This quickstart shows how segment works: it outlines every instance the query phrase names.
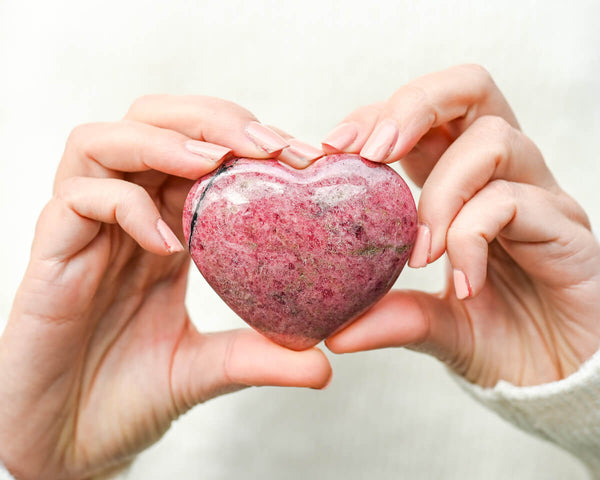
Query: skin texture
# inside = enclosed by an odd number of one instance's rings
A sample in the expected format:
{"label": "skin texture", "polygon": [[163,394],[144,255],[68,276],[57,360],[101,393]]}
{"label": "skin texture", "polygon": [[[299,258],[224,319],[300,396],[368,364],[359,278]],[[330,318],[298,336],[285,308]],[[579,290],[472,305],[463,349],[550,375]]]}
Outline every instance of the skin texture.
{"label": "skin texture", "polygon": [[253,327],[277,343],[296,350],[302,350],[313,346],[366,311],[390,289],[407,261],[416,235],[416,208],[410,190],[398,174],[387,166],[366,161],[358,156],[345,154],[323,157],[305,170],[293,170],[275,161],[258,162],[248,159],[232,159],[194,185],[187,198],[183,216],[184,233],[194,261],[208,282],[231,308]]}
{"label": "skin texture", "polygon": [[[323,388],[331,378],[331,368],[320,350],[290,351],[249,330],[203,335],[194,327],[183,304],[189,260],[171,229],[180,223],[184,200],[194,181],[216,168],[229,155],[261,159],[275,158],[303,168],[321,153],[252,124],[257,118],[234,104],[207,97],[150,96],[135,102],[123,122],[78,126],[71,135],[55,179],[55,193],[39,218],[28,268],[15,299],[6,330],[0,340],[0,459],[20,480],[86,478],[122,464],[162,436],[174,418],[201,401],[250,385],[284,385]],[[422,77],[399,89],[388,101],[358,109],[347,117],[342,132],[324,142],[325,153],[357,153],[380,162],[400,161],[408,175],[423,188],[419,203],[419,230],[409,265],[417,267],[437,260],[446,251],[450,262],[447,291],[434,295],[411,291],[391,292],[366,314],[326,342],[333,352],[344,352],[403,345],[436,355],[469,380],[489,387],[502,378],[520,386],[557,380],[576,370],[600,345],[600,247],[591,232],[585,213],[555,182],[536,147],[520,130],[513,113],[487,72],[478,66],[466,65]]]}
{"label": "skin texture", "polygon": [[[216,168],[229,154],[281,159],[287,140],[254,124],[255,137],[249,136],[246,129],[257,118],[237,105],[213,98],[150,96],[136,101],[122,122],[78,126],[70,136],[56,176],[54,194],[39,218],[28,269],[17,293],[6,329],[0,340],[0,459],[18,479],[84,479],[130,462],[134,455],[160,438],[175,418],[196,404],[222,394],[253,385],[274,385],[323,388],[330,380],[331,370],[326,357],[316,348],[297,353],[276,345],[250,329],[203,335],[191,323],[184,301],[190,259],[169,227],[179,227],[185,196],[195,180]],[[196,153],[186,148],[190,140]]]}
{"label": "skin texture", "polygon": [[387,347],[407,346],[434,355],[472,382],[489,387],[502,379],[517,385],[534,385],[561,379],[578,369],[600,346],[600,248],[582,208],[560,188],[533,142],[521,132],[516,118],[487,71],[476,65],[464,65],[421,77],[398,89],[388,101],[357,109],[344,120],[341,135],[339,129],[322,143],[326,152],[345,151],[386,163],[400,161],[407,174],[422,188],[419,204],[419,232],[409,265],[417,268],[435,261],[446,251],[449,259],[448,290],[435,295],[412,291],[398,291],[389,294],[364,316],[326,342],[331,350],[340,353]]}

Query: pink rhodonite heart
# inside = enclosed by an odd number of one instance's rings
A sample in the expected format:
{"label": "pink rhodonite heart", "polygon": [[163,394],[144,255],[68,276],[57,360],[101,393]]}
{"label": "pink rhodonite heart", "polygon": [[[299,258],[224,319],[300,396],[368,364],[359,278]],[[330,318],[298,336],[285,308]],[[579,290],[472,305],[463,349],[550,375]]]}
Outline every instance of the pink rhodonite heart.
{"label": "pink rhodonite heart", "polygon": [[231,159],[213,173],[202,178],[192,187],[184,207],[183,226],[192,257],[203,276],[224,301],[245,321],[268,338],[291,349],[300,350],[313,346],[361,315],[390,289],[406,263],[415,239],[417,218],[415,204],[408,187],[399,175],[388,166],[369,162],[356,155],[341,154],[323,157],[305,170],[295,170],[274,160]]}

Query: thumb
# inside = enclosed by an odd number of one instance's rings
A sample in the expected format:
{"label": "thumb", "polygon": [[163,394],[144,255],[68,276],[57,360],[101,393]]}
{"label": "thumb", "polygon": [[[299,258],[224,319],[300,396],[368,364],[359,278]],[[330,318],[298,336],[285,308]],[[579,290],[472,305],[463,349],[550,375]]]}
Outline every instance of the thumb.
{"label": "thumb", "polygon": [[210,334],[202,334],[195,330],[184,336],[174,357],[171,377],[172,381],[173,397],[178,410],[181,414],[195,405],[220,395],[238,390],[248,386],[289,386],[322,389],[329,384],[332,374],[331,366],[323,352],[315,348],[299,352],[290,350],[274,343],[253,330],[242,329]]}
{"label": "thumb", "polygon": [[462,363],[467,361],[471,357],[472,345],[470,331],[465,333],[450,300],[439,296],[417,291],[392,291],[357,320],[341,331],[327,339],[326,344],[333,353],[347,353],[391,347],[408,347],[414,350],[432,355],[456,369],[461,370]]}

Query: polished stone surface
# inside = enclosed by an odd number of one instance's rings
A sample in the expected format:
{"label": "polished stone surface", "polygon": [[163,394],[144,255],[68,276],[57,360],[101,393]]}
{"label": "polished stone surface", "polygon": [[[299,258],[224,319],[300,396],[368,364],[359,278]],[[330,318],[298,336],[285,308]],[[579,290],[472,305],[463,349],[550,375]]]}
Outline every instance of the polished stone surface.
{"label": "polished stone surface", "polygon": [[296,350],[309,348],[358,317],[390,289],[407,261],[416,235],[417,219],[415,204],[409,189],[399,175],[387,166],[369,162],[356,155],[341,154],[323,157],[305,170],[294,170],[273,160],[232,159],[194,185],[187,198],[183,216],[184,231],[192,257],[204,277],[226,303],[251,326],[275,342]]}

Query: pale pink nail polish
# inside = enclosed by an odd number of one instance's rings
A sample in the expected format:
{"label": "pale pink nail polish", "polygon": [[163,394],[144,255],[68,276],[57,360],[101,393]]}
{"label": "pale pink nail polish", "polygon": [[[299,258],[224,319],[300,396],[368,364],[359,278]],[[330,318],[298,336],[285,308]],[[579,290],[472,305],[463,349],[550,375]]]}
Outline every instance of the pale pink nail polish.
{"label": "pale pink nail polish", "polygon": [[472,292],[471,287],[465,274],[461,270],[455,269],[453,271],[453,276],[456,295],[458,299],[464,299],[468,297],[472,296]]}
{"label": "pale pink nail polish", "polygon": [[280,151],[289,146],[285,139],[269,128],[255,121],[248,124],[245,131],[250,140],[260,149],[269,154],[271,154]]}
{"label": "pale pink nail polish", "polygon": [[161,219],[158,219],[156,226],[158,232],[162,238],[169,253],[174,253],[179,252],[184,250],[184,248],[176,236],[167,224]]}
{"label": "pale pink nail polish", "polygon": [[431,247],[431,232],[427,225],[420,224],[417,230],[417,234],[414,247],[409,260],[409,266],[413,268],[421,268],[426,266],[429,262]]}
{"label": "pale pink nail polish", "polygon": [[186,149],[192,153],[210,161],[216,163],[222,160],[228,155],[232,153],[231,149],[210,143],[193,140],[189,140],[184,143]]}
{"label": "pale pink nail polish", "polygon": [[342,123],[329,133],[322,143],[325,150],[328,147],[336,151],[342,151],[350,146],[354,142],[358,135],[358,127],[353,123]]}
{"label": "pale pink nail polish", "polygon": [[397,141],[399,134],[399,130],[396,122],[389,120],[383,120],[375,129],[366,143],[363,147],[360,153],[361,156],[369,160],[376,162],[380,162],[384,160],[388,157]]}
{"label": "pale pink nail polish", "polygon": [[281,160],[297,168],[303,168],[309,165],[313,161],[324,155],[323,151],[299,140],[290,138],[289,143],[291,145],[283,150],[279,157]]}

